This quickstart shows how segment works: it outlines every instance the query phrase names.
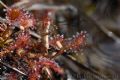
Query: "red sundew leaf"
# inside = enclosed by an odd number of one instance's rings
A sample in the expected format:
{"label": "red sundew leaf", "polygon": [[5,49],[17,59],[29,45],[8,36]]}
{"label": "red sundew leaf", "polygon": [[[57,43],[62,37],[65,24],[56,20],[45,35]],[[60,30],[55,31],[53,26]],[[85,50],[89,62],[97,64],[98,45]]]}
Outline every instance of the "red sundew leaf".
{"label": "red sundew leaf", "polygon": [[41,68],[46,67],[47,67],[53,70],[59,74],[63,75],[61,74],[63,74],[63,70],[60,68],[56,62],[45,58],[44,58],[40,60],[37,64],[41,66]]}
{"label": "red sundew leaf", "polygon": [[24,18],[20,19],[20,27],[24,27],[20,29],[22,29],[29,28],[27,27],[32,27],[34,23],[34,20],[32,19],[31,19]]}
{"label": "red sundew leaf", "polygon": [[[36,61],[32,62],[34,61],[30,62],[31,70],[29,73],[29,78],[30,76],[31,80],[33,79],[37,80],[36,79],[40,78],[41,75],[42,77],[42,69],[46,68],[45,67],[52,70],[58,74],[63,75],[63,71],[55,61],[49,59],[44,57],[45,58],[41,57],[40,57],[39,61]],[[31,76],[32,76],[32,77],[31,78]]]}
{"label": "red sundew leaf", "polygon": [[38,77],[40,75],[35,73],[37,72],[31,72],[28,76],[28,80],[39,80]]}
{"label": "red sundew leaf", "polygon": [[36,76],[33,74],[31,76],[30,74],[28,80],[37,80]]}
{"label": "red sundew leaf", "polygon": [[[63,46],[64,47],[60,49],[56,54],[57,55],[52,56],[54,57],[58,56],[62,54],[68,50],[68,52],[73,52],[81,49],[80,48],[80,47],[85,45],[86,38],[85,35],[86,37],[86,32],[80,32],[82,33],[78,33],[76,36],[72,37],[74,38],[66,39],[61,42]],[[54,39],[53,38],[53,40],[54,40]],[[55,43],[55,42],[54,41],[54,43]],[[53,43],[52,44],[53,46]],[[55,47],[55,44],[54,45]]]}
{"label": "red sundew leaf", "polygon": [[28,79],[31,80],[39,80],[39,77],[41,73],[41,69],[40,69],[39,65],[37,65],[36,61],[30,61],[28,62],[30,69],[31,67],[31,69],[28,74]]}
{"label": "red sundew leaf", "polygon": [[13,21],[17,20],[23,15],[23,11],[17,8],[11,8],[7,10],[7,14],[6,15],[8,20]]}
{"label": "red sundew leaf", "polygon": [[56,72],[60,74],[64,74],[63,73],[62,69],[55,64],[56,63],[52,63],[49,61],[45,61],[47,62],[42,62],[41,65],[43,66],[47,66],[54,70]]}
{"label": "red sundew leaf", "polygon": [[0,53],[0,57],[4,56],[5,55],[14,51],[14,49],[17,53],[18,54],[19,54],[18,51],[23,49],[23,53],[22,51],[23,55],[24,53],[28,53],[30,51],[26,50],[24,51],[25,48],[28,48],[29,43],[30,39],[29,41],[30,37],[30,35],[26,32],[21,32],[23,33],[19,34],[15,41],[14,41],[9,44],[11,46],[9,46],[5,48],[3,48],[3,49]]}
{"label": "red sundew leaf", "polygon": [[30,36],[26,33],[21,33],[18,37],[15,43],[16,45],[16,47],[23,47],[28,43]]}
{"label": "red sundew leaf", "polygon": [[[69,40],[67,40],[64,42],[65,48],[65,50],[70,50],[68,49],[72,50],[76,50],[79,49],[80,46],[85,45],[86,36],[85,38],[86,32],[82,32],[80,33],[79,33],[75,36],[73,36],[75,37]],[[66,44],[66,45],[65,46],[65,44]]]}
{"label": "red sundew leaf", "polygon": [[26,48],[24,47],[28,44],[30,37],[28,33],[22,32],[24,33],[19,34],[15,42],[15,44],[14,42],[12,46],[10,46],[11,51],[12,50],[22,48]]}
{"label": "red sundew leaf", "polygon": [[53,58],[62,54],[68,50],[68,52],[73,52],[81,49],[80,48],[80,47],[85,45],[86,37],[86,32],[83,32],[79,33],[75,36],[73,38],[67,39],[59,39],[61,38],[53,39],[51,40],[50,43],[51,46],[56,47],[56,41],[59,40],[63,47],[53,56],[51,57]]}
{"label": "red sundew leaf", "polygon": [[64,36],[63,35],[59,36],[61,35],[56,35],[58,36],[51,37],[49,41],[50,46],[55,47],[53,48],[58,48],[57,41],[60,41],[58,42],[63,43],[64,39]]}
{"label": "red sundew leaf", "polygon": [[35,20],[32,14],[28,13],[28,12],[23,10],[23,9],[16,8],[12,7],[14,8],[9,8],[7,11],[6,17],[10,25],[20,26],[20,29],[24,30],[26,28],[33,27],[35,23]]}

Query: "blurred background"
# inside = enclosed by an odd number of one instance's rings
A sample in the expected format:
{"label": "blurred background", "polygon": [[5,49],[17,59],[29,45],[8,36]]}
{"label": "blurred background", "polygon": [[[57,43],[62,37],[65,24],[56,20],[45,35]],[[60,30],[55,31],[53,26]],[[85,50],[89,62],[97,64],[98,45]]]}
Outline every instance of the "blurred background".
{"label": "blurred background", "polygon": [[[87,45],[83,49],[76,53],[75,54],[63,55],[57,58],[56,59],[65,70],[66,74],[66,79],[69,80],[120,80],[120,13],[120,0],[2,0],[6,5],[11,6],[15,6],[24,8],[34,12],[37,14],[36,18],[40,17],[41,12],[37,12],[35,11],[42,10],[49,8],[54,8],[56,11],[53,15],[52,17],[54,20],[55,25],[59,28],[57,32],[61,34],[63,34],[67,37],[70,37],[77,33],[75,32],[86,31],[87,33],[87,42],[86,40]],[[5,16],[2,5],[0,5],[0,16],[4,17]]]}

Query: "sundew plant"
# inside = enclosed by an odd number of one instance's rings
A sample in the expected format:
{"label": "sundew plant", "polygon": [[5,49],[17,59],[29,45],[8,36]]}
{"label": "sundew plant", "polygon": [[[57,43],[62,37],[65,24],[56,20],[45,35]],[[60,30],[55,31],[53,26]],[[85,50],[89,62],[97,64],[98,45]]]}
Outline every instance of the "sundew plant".
{"label": "sundew plant", "polygon": [[[69,38],[68,38],[63,34],[59,34],[58,29],[59,29],[55,24],[53,15],[59,7],[43,7],[45,8],[39,7],[39,10],[33,11],[28,10],[30,9],[25,9],[21,7],[17,7],[13,5],[9,6],[8,6],[0,0],[0,4],[4,7],[5,17],[0,17],[0,56],[1,76],[4,76],[5,80],[63,80],[65,75],[64,70],[64,68],[55,59],[61,55],[74,54],[78,51],[85,46],[86,38],[86,33],[85,31],[77,32],[73,37]],[[38,14],[37,11],[41,12],[43,14]],[[65,6],[61,7],[64,8],[64,7]]]}

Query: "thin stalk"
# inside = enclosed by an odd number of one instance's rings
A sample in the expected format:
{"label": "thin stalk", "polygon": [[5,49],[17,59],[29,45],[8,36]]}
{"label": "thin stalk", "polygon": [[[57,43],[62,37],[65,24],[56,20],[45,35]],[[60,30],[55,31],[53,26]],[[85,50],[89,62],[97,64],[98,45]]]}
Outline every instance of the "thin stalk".
{"label": "thin stalk", "polygon": [[21,74],[26,76],[27,75],[23,72],[14,67],[11,66],[1,61],[0,62],[1,64],[17,72]]}
{"label": "thin stalk", "polygon": [[9,9],[7,5],[5,4],[0,0],[0,4],[4,6],[2,7],[6,7],[4,8]]}

